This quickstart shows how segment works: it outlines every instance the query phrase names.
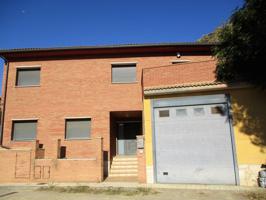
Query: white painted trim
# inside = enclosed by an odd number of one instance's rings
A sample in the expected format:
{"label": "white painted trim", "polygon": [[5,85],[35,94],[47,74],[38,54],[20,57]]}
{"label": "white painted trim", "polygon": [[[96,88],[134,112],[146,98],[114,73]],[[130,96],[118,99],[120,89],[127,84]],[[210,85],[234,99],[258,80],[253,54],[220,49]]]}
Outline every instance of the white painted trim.
{"label": "white painted trim", "polygon": [[36,87],[40,87],[40,85],[28,85],[22,86],[16,85],[15,88],[23,88]]}
{"label": "white painted trim", "polygon": [[22,66],[16,66],[16,69],[24,69],[37,68],[41,68],[41,65],[32,65],[24,66],[26,65]]}
{"label": "white painted trim", "polygon": [[57,160],[64,161],[77,160],[85,160],[94,161],[98,159],[94,158],[65,158],[63,159],[59,159]]}
{"label": "white painted trim", "polygon": [[0,151],[24,151],[29,152],[33,149],[29,148],[20,149],[18,148],[9,148],[11,149],[0,148]]}
{"label": "white painted trim", "polygon": [[63,118],[67,120],[68,119],[92,119],[92,117],[90,116],[82,116],[80,117],[67,117]]}
{"label": "white painted trim", "polygon": [[65,141],[71,141],[75,140],[73,141],[86,140],[92,140],[92,138],[68,138],[70,139],[65,138]]}
{"label": "white painted trim", "polygon": [[112,84],[137,84],[138,82],[139,81],[136,81],[132,82],[112,82]]}
{"label": "white painted trim", "polygon": [[15,119],[17,118],[13,119],[10,120],[14,121],[24,121],[37,120],[38,122],[39,118],[21,118]]}
{"label": "white painted trim", "polygon": [[179,59],[181,60],[174,60],[170,61],[172,64],[183,63],[191,62],[191,60],[183,60]]}

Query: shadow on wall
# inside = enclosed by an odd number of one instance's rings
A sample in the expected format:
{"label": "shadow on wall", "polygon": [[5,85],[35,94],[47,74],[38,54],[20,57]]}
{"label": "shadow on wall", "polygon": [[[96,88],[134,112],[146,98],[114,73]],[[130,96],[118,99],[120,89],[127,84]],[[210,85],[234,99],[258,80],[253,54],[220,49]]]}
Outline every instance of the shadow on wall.
{"label": "shadow on wall", "polygon": [[234,126],[239,127],[239,131],[244,134],[248,135],[252,143],[257,146],[261,147],[261,152],[266,146],[266,92],[259,89],[250,89],[248,90],[245,89],[241,90],[232,92],[232,100],[233,118]]}

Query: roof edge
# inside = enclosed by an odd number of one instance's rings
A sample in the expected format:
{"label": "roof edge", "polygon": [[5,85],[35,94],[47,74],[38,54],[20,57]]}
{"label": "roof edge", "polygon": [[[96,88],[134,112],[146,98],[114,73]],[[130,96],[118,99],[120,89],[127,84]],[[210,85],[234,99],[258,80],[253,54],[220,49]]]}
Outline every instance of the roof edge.
{"label": "roof edge", "polygon": [[194,46],[203,46],[210,46],[208,47],[219,45],[219,43],[210,43],[192,42],[176,42],[172,43],[153,43],[133,44],[127,44],[109,45],[105,45],[85,46],[78,46],[60,47],[40,48],[24,48],[4,49],[0,49],[0,55],[7,53],[32,52],[52,51],[59,51],[76,50],[80,50],[99,49],[107,49],[128,48],[132,48],[151,47],[157,47],[178,46],[182,47],[187,46],[187,47]]}
{"label": "roof edge", "polygon": [[172,94],[184,93],[197,92],[212,91],[216,90],[235,89],[247,88],[252,87],[250,84],[244,82],[234,83],[211,82],[210,82],[198,82],[200,83],[183,84],[168,86],[154,87],[144,88],[144,95],[147,96],[165,95]]}

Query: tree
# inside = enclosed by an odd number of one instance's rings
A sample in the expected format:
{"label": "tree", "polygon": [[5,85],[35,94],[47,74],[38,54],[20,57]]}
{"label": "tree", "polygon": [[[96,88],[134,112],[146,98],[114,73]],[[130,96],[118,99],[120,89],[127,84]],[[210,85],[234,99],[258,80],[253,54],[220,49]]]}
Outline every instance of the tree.
{"label": "tree", "polygon": [[216,70],[217,80],[226,82],[243,81],[265,88],[266,86],[266,14],[266,0],[246,0],[241,8],[237,9],[226,24],[218,30],[218,41],[221,43],[214,48],[214,55],[217,57],[218,61]]}
{"label": "tree", "polygon": [[208,34],[204,35],[199,39],[196,41],[203,43],[218,43],[220,40],[219,36],[221,33],[224,27],[225,26],[220,26],[217,28],[212,32]]}

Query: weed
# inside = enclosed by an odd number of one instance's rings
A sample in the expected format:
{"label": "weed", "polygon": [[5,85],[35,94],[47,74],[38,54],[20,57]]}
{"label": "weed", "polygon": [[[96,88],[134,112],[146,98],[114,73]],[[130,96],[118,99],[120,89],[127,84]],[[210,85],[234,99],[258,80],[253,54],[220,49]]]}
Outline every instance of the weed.
{"label": "weed", "polygon": [[50,186],[37,188],[40,191],[49,191],[65,193],[83,193],[96,194],[115,195],[133,196],[136,195],[148,195],[157,194],[158,192],[150,188],[141,188],[143,187],[135,188],[117,188],[111,187],[101,188],[97,188],[86,186],[71,186],[63,187],[51,185]]}
{"label": "weed", "polygon": [[264,192],[248,192],[243,195],[245,196],[249,199],[247,200],[266,200],[266,191]]}

